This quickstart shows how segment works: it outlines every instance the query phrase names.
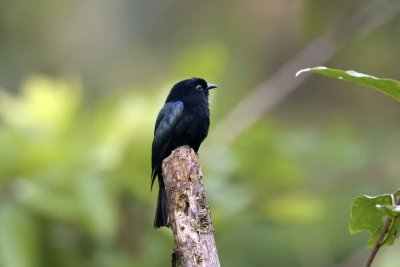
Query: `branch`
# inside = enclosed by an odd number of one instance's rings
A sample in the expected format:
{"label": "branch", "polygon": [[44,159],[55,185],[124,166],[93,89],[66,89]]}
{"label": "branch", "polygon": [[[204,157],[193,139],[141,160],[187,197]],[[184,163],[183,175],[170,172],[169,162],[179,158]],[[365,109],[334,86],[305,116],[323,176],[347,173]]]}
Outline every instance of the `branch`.
{"label": "branch", "polygon": [[[365,266],[368,267],[370,267],[376,255],[383,244],[385,240],[386,234],[389,230],[389,227],[392,226],[397,218],[394,218],[388,217],[386,220],[384,225],[382,229],[379,237],[375,245],[370,254],[366,264]],[[400,205],[400,197],[399,197],[396,202],[396,205]]]}
{"label": "branch", "polygon": [[216,267],[220,266],[213,234],[213,229],[208,205],[206,199],[201,170],[196,153],[189,146],[181,146],[173,151],[171,155],[163,161],[162,167],[164,180],[169,206],[169,215],[171,227],[174,236],[175,246],[172,258],[172,266],[176,266],[180,264],[184,267],[200,266],[207,267]]}

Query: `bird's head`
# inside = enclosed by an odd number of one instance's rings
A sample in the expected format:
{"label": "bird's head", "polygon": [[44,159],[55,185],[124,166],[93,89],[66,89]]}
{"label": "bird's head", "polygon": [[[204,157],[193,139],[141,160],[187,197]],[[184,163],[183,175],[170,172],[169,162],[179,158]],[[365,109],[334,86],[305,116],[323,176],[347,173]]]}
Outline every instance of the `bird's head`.
{"label": "bird's head", "polygon": [[209,90],[217,87],[215,84],[207,83],[204,79],[200,78],[189,78],[191,79],[186,79],[179,82],[174,85],[169,94],[167,101],[195,101],[208,100]]}

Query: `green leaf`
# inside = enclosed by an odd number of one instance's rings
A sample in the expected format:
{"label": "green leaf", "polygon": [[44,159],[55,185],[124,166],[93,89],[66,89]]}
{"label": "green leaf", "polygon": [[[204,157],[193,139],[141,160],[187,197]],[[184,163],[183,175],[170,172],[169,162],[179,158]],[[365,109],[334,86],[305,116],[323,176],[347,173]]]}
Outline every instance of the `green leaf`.
{"label": "green leaf", "polygon": [[385,240],[384,245],[392,245],[397,237],[398,237],[400,229],[400,220],[397,218],[396,218],[389,228],[389,231],[387,235]]}
{"label": "green leaf", "polygon": [[306,68],[301,70],[296,73],[296,77],[297,76],[304,72],[311,72],[316,73],[330,77],[351,82],[357,84],[366,86],[375,89],[400,101],[400,82],[392,79],[380,78],[350,70],[345,71],[343,70],[329,68],[322,66],[318,67],[310,68]]}
{"label": "green leaf", "polygon": [[[395,194],[386,194],[374,197],[364,195],[356,198],[352,206],[349,228],[352,234],[367,230],[372,234],[368,243],[368,247],[373,247],[377,241],[381,233],[385,220],[388,216],[393,217],[391,214],[396,214],[396,209],[391,207],[395,207]],[[396,219],[390,224],[389,230],[384,239],[383,245],[391,245],[397,237],[397,234],[400,229],[400,221]]]}
{"label": "green leaf", "polygon": [[400,214],[400,206],[398,205],[377,205],[376,207],[382,211],[384,213],[389,216],[393,218],[397,218]]}

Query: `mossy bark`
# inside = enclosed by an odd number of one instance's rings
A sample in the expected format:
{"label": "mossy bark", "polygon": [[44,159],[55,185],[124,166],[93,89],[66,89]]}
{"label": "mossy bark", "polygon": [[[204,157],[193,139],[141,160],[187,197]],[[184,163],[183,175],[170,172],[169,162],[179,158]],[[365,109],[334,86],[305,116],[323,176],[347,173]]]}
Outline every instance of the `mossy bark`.
{"label": "mossy bark", "polygon": [[206,199],[201,170],[196,153],[189,146],[183,146],[174,150],[169,157],[163,161],[162,168],[169,206],[169,222],[174,236],[175,246],[172,259],[172,266],[182,265],[184,267],[200,266],[209,267],[220,266],[213,234],[213,228],[210,216],[209,208]]}

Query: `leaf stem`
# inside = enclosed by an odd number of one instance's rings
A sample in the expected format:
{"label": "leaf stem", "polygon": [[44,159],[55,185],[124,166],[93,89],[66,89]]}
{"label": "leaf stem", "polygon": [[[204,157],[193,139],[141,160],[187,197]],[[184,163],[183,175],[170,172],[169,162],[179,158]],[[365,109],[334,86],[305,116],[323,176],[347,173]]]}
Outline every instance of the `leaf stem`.
{"label": "leaf stem", "polygon": [[[383,245],[384,241],[385,235],[388,231],[390,225],[393,225],[392,222],[394,223],[394,221],[398,218],[393,219],[390,217],[389,216],[386,220],[384,225],[382,229],[379,237],[375,245],[370,254],[366,264],[365,267],[370,267],[373,261],[381,246]],[[399,197],[396,202],[396,205],[400,205],[400,197]]]}

